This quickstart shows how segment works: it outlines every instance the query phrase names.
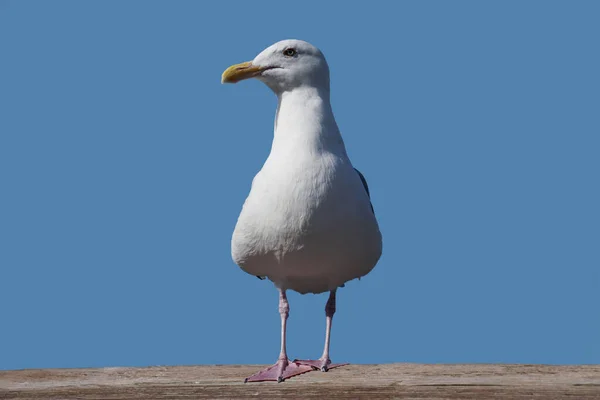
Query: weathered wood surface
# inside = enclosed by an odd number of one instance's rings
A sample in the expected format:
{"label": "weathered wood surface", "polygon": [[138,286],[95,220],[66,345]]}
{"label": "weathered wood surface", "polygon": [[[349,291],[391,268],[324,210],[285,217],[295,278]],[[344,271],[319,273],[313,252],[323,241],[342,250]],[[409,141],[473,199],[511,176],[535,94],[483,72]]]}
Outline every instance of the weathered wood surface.
{"label": "weathered wood surface", "polygon": [[298,376],[279,384],[272,382],[243,384],[243,378],[257,371],[262,366],[254,365],[152,367],[142,368],[58,369],[0,371],[0,399],[160,399],[283,398],[410,399],[542,399],[571,399],[575,400],[600,399],[600,366],[495,365],[448,365],[386,364],[382,365],[349,365],[324,373],[317,371]]}

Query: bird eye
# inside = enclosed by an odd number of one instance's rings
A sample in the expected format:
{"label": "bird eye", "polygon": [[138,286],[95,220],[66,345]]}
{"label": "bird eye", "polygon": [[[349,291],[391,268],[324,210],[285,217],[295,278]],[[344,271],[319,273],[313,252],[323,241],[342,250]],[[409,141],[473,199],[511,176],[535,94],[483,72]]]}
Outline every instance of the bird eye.
{"label": "bird eye", "polygon": [[297,53],[295,49],[291,48],[288,48],[283,51],[283,55],[287,57],[292,57],[296,55]]}

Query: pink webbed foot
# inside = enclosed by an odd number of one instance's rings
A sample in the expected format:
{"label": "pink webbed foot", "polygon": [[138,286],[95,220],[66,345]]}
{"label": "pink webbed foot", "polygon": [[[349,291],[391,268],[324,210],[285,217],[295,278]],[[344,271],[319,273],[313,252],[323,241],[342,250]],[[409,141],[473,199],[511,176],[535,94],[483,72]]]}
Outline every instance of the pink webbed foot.
{"label": "pink webbed foot", "polygon": [[295,362],[291,362],[286,359],[280,359],[274,365],[256,373],[253,375],[245,379],[244,383],[251,382],[276,381],[279,383],[291,377],[312,371],[313,367],[306,365],[301,365]]}
{"label": "pink webbed foot", "polygon": [[293,362],[303,366],[309,366],[315,369],[320,370],[323,372],[327,372],[328,370],[342,366],[349,365],[349,363],[332,364],[329,359],[305,360],[301,360],[295,359]]}

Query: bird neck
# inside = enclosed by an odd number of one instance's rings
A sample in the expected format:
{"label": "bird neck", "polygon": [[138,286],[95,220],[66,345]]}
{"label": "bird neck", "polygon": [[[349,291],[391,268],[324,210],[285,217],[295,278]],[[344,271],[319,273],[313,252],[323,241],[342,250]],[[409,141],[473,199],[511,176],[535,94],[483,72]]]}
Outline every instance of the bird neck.
{"label": "bird neck", "polygon": [[302,87],[278,94],[278,106],[275,121],[274,137],[272,151],[280,151],[287,150],[292,151],[302,148],[312,151],[328,151],[342,155],[346,154],[345,147],[331,108],[329,90],[312,87]]}

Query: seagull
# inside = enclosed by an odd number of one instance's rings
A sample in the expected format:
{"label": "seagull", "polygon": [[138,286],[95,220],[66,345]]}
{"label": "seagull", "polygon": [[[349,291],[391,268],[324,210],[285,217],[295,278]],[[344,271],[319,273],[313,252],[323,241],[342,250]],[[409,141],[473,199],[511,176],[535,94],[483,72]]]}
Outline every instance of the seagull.
{"label": "seagull", "polygon": [[[279,381],[313,370],[325,371],[346,364],[332,364],[329,355],[332,319],[336,309],[336,291],[348,281],[365,276],[374,268],[382,253],[382,238],[372,205],[366,179],[351,163],[333,114],[330,102],[330,87],[329,68],[324,56],[318,48],[302,40],[283,40],[268,47],[251,61],[230,66],[222,73],[222,83],[235,83],[248,78],[255,78],[263,82],[277,95],[278,103],[274,125],[274,137],[270,153],[262,168],[253,179],[251,189],[240,214],[232,236],[231,249],[233,261],[244,271],[262,279],[267,278],[272,281],[279,292],[279,311],[281,318],[281,352],[275,364],[247,378],[244,382]],[[316,360],[289,360],[286,349],[286,325],[289,313],[286,290],[293,290],[302,294],[330,292],[325,308],[326,320],[325,346],[322,357]]]}

